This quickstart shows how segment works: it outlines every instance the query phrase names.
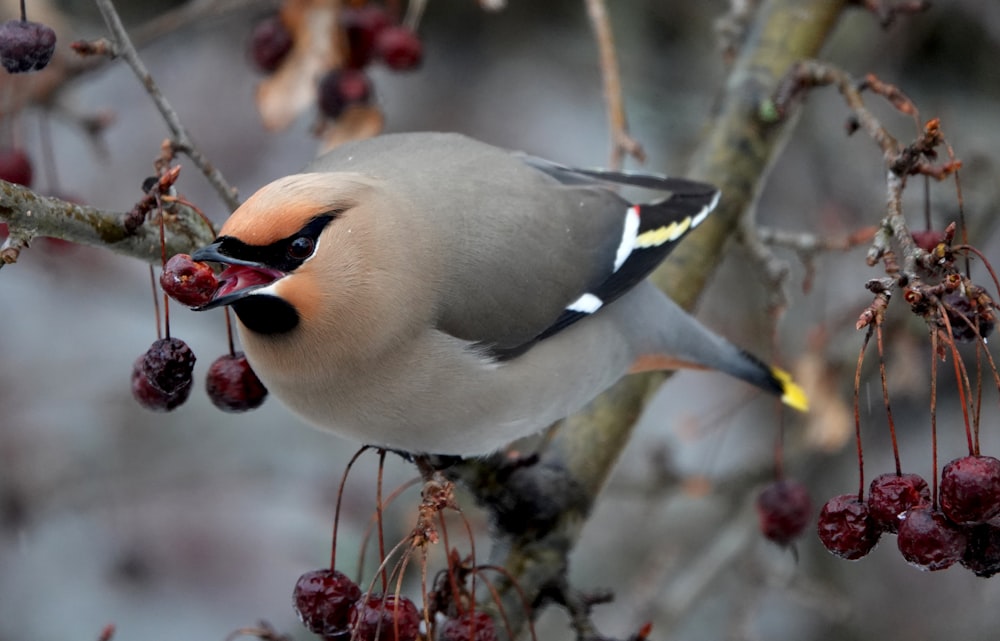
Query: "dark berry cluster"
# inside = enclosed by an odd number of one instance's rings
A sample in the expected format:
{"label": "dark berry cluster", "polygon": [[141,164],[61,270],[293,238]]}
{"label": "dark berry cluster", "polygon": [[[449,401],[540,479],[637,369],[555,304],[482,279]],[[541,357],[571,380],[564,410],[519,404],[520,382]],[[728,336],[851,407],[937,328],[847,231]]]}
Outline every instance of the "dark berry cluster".
{"label": "dark berry cluster", "polygon": [[[352,5],[341,7],[338,18],[339,37],[334,40],[341,46],[342,63],[338,68],[330,69],[319,78],[317,89],[318,110],[326,117],[336,119],[350,106],[370,104],[374,93],[371,81],[363,70],[374,61],[379,61],[393,71],[408,71],[418,68],[424,55],[421,40],[410,28],[394,23],[386,9],[379,4],[369,3],[360,6]],[[266,18],[255,27],[250,44],[250,56],[259,70],[265,73],[272,73],[278,70],[288,57],[294,46],[296,35],[281,14]]]}
{"label": "dark berry cluster", "polygon": [[[148,351],[135,362],[132,374],[132,394],[142,406],[155,411],[170,411],[184,403],[190,394],[195,356],[184,342],[176,338],[166,338],[155,341]],[[267,391],[242,353],[233,351],[214,360],[206,376],[206,390],[209,398],[216,407],[228,412],[240,412],[259,407],[267,397]],[[165,263],[159,281],[164,292],[173,299],[190,307],[202,306],[210,300],[218,288],[218,281],[210,266],[193,260],[188,254],[177,254]]]}
{"label": "dark berry cluster", "polygon": [[882,534],[896,534],[898,549],[905,560],[923,570],[942,570],[959,562],[979,576],[989,577],[1000,571],[1000,461],[989,456],[966,456],[947,463],[942,470],[938,499],[936,505],[925,480],[918,475],[889,473],[878,476],[870,484],[867,501],[855,495],[842,495],[830,499],[821,510],[818,523],[819,538],[829,551],[845,559],[856,560],[866,555],[877,543]]}
{"label": "dark berry cluster", "polygon": [[[352,639],[359,641],[416,641],[421,635],[422,614],[413,601],[404,596],[390,594],[364,593],[357,584],[344,574],[334,569],[322,569],[306,572],[299,577],[293,591],[293,606],[301,622],[311,631],[329,641],[345,641]],[[477,610],[469,610],[456,616],[449,616],[439,623],[437,638],[443,641],[497,641],[496,621],[487,613]]]}

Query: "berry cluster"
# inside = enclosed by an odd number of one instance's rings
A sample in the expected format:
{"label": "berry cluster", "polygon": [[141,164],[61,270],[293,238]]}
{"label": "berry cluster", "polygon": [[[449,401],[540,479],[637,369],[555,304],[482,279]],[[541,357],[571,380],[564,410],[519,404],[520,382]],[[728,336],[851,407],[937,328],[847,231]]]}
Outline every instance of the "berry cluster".
{"label": "berry cluster", "polygon": [[[423,54],[422,44],[413,30],[403,25],[395,24],[384,7],[373,3],[360,6],[348,5],[340,9],[338,19],[341,38],[336,39],[342,46],[342,66],[327,71],[319,79],[317,89],[317,103],[320,111],[325,117],[336,119],[352,106],[369,104],[374,94],[371,81],[363,70],[374,61],[380,61],[393,71],[410,71],[420,66]],[[276,72],[288,58],[295,44],[296,33],[288,28],[288,23],[281,14],[264,19],[254,28],[250,43],[250,57],[261,72],[270,74]]]}
{"label": "berry cluster", "polygon": [[[182,340],[168,336],[153,343],[149,350],[134,363],[131,381],[133,396],[142,406],[154,411],[171,411],[185,402],[190,394],[195,356],[191,350]],[[221,410],[229,412],[240,412],[259,407],[266,398],[267,390],[253,371],[243,353],[233,351],[231,346],[230,353],[222,355],[211,364],[206,377],[206,391],[212,403]],[[207,264],[194,261],[188,254],[177,254],[164,264],[159,281],[164,292],[173,299],[192,308],[207,303],[218,288],[218,282],[213,271]]]}
{"label": "berry cluster", "polygon": [[933,500],[926,481],[918,475],[889,473],[878,476],[870,484],[867,501],[855,495],[842,495],[830,499],[822,509],[818,524],[819,537],[828,550],[840,557],[851,560],[859,559],[872,550],[883,533],[897,534],[897,546],[903,558],[916,567],[926,570],[942,570],[959,562],[979,576],[990,577],[1000,571],[1000,523],[995,519],[1000,513],[1000,460],[989,456],[972,455],[956,459],[946,464],[942,470],[937,505]]}
{"label": "berry cluster", "polygon": [[[333,569],[321,569],[307,572],[300,576],[293,591],[293,606],[299,618],[308,629],[327,640],[354,639],[361,641],[416,641],[420,634],[421,614],[413,601],[404,596],[389,594],[363,593],[358,585],[343,573]],[[444,641],[495,641],[497,637],[494,619],[487,613],[480,611],[469,611],[442,621],[438,637]]]}

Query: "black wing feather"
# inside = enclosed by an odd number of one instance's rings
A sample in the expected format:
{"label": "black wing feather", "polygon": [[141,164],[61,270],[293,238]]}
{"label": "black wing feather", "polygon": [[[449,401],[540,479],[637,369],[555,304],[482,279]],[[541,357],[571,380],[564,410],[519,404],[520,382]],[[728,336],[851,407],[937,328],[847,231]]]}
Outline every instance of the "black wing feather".
{"label": "black wing feather", "polygon": [[[613,302],[648,276],[666,257],[685,235],[713,209],[718,199],[718,190],[710,185],[689,180],[652,175],[598,170],[575,169],[527,156],[524,161],[568,185],[593,185],[597,183],[617,184],[671,192],[671,195],[659,201],[638,205],[639,223],[635,246],[617,270],[608,264],[608,277],[589,293],[601,301],[602,307]],[[591,314],[585,311],[567,308],[552,324],[532,341],[512,349],[490,351],[494,357],[501,360],[508,359],[523,353],[536,343],[561,331]],[[663,233],[673,225],[684,225],[686,219],[691,221],[686,227],[672,237],[665,236],[660,242],[652,242],[657,231]]]}

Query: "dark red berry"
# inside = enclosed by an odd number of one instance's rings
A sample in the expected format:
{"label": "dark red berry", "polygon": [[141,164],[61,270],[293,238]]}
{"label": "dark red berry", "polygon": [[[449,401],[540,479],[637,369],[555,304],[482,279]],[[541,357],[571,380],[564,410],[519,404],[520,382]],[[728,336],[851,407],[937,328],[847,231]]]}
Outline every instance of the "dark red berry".
{"label": "dark red berry", "polygon": [[293,37],[280,15],[276,14],[261,21],[255,26],[251,36],[249,50],[251,58],[258,69],[265,73],[272,73],[278,69],[293,47]]}
{"label": "dark red berry", "polygon": [[1000,572],[1000,527],[994,524],[988,523],[969,527],[966,531],[967,537],[966,549],[961,560],[962,565],[973,572],[978,576],[988,578]]}
{"label": "dark red berry", "polygon": [[241,412],[259,407],[265,401],[268,391],[252,369],[243,353],[238,351],[235,355],[226,354],[215,360],[209,368],[206,379],[206,387],[209,398],[216,407],[226,412]]}
{"label": "dark red berry", "polygon": [[56,41],[56,35],[53,29],[44,24],[23,20],[10,20],[0,24],[0,63],[9,73],[20,73],[41,70],[49,63],[54,52]]}
{"label": "dark red berry", "polygon": [[781,545],[786,545],[801,534],[809,522],[812,512],[812,506],[808,490],[803,484],[792,480],[782,479],[772,483],[762,490],[757,499],[756,506],[761,531],[766,538]]}
{"label": "dark red berry", "polygon": [[421,618],[418,610],[411,600],[403,596],[371,594],[351,606],[349,616],[349,624],[359,641],[415,641],[418,637]]}
{"label": "dark red berry", "polygon": [[321,79],[318,86],[318,105],[323,114],[331,118],[338,118],[348,106],[359,104],[365,104],[370,101],[372,93],[371,82],[363,72],[355,69],[335,69],[325,74]]}
{"label": "dark red berry", "polygon": [[17,148],[5,147],[0,149],[0,178],[9,182],[19,184],[27,187],[31,187],[33,176],[33,170],[32,165],[28,156],[24,150]]}
{"label": "dark red berry", "polygon": [[361,590],[350,578],[338,571],[331,569],[322,569],[304,573],[297,581],[293,593],[293,606],[303,624],[310,630],[318,635],[331,636],[341,634],[347,631],[350,607],[361,598]]}
{"label": "dark red berry", "polygon": [[423,54],[421,42],[416,34],[411,30],[402,26],[393,26],[383,29],[378,35],[375,42],[375,49],[378,56],[391,70],[404,71],[415,69],[421,64]]}
{"label": "dark red berry", "polygon": [[146,355],[140,355],[134,363],[131,378],[131,388],[133,396],[139,404],[149,410],[162,412],[171,411],[185,402],[191,392],[191,385],[181,387],[169,394],[162,391],[153,385],[143,371],[143,365]]}
{"label": "dark red berry", "polygon": [[360,69],[369,64],[373,56],[376,39],[381,31],[388,27],[391,21],[385,9],[375,4],[368,4],[361,7],[345,7],[341,9],[339,19],[344,32],[347,46],[347,51],[344,64],[345,68]]}
{"label": "dark red berry", "polygon": [[[968,296],[959,292],[951,292],[944,295],[942,298],[954,340],[962,342],[974,342],[980,337],[986,338],[992,333],[995,324],[991,310],[988,315],[982,314],[977,306],[973,305]],[[979,336],[975,333],[978,328]]]}
{"label": "dark red berry", "polygon": [[934,571],[945,569],[962,559],[966,548],[967,540],[964,531],[947,519],[940,511],[932,509],[929,505],[912,508],[907,512],[904,520],[900,523],[897,536],[897,545],[904,559],[919,569]]}
{"label": "dark red berry", "polygon": [[823,506],[818,519],[817,529],[820,540],[831,553],[848,560],[860,559],[871,551],[877,543],[882,532],[870,521],[867,504],[859,500],[857,495],[846,494],[833,497]]}
{"label": "dark red berry", "polygon": [[160,284],[166,294],[180,303],[190,307],[198,307],[206,304],[211,300],[218,287],[218,283],[215,273],[208,264],[194,261],[189,254],[177,254],[170,258],[164,266],[160,276]]}
{"label": "dark red berry", "polygon": [[440,628],[439,641],[496,641],[497,637],[494,619],[487,613],[480,611],[467,612],[453,619],[446,620]]}
{"label": "dark red berry", "polygon": [[143,358],[142,370],[151,385],[165,394],[173,394],[191,385],[193,368],[196,360],[195,355],[184,341],[176,338],[164,338],[154,342],[145,354]]}
{"label": "dark red berry", "polygon": [[941,474],[940,493],[941,511],[953,522],[959,524],[969,524],[982,523],[1000,514],[1000,460],[990,456],[969,456],[953,460],[944,466]]}
{"label": "dark red berry", "polygon": [[931,230],[917,230],[910,233],[916,245],[922,249],[929,252],[933,251],[939,243],[944,241],[945,235],[943,231]]}
{"label": "dark red berry", "polygon": [[917,474],[903,474],[887,473],[878,476],[871,482],[867,501],[870,519],[883,532],[896,533],[900,522],[905,512],[914,507],[930,503],[930,493],[926,481]]}

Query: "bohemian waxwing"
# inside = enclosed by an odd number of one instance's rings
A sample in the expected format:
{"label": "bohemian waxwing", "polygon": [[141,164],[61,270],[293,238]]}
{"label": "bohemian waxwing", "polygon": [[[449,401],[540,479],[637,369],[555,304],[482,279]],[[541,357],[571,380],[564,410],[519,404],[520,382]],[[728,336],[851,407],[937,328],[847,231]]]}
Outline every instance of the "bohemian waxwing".
{"label": "bohemian waxwing", "polygon": [[[299,173],[264,186],[231,215],[214,243],[193,253],[196,260],[226,263],[215,298],[202,309],[231,305],[239,320],[239,336],[252,367],[268,388],[304,420],[357,441],[417,453],[468,455],[489,453],[575,412],[630,371],[694,367],[720,370],[780,396],[788,405],[805,410],[806,397],[790,378],[709,331],[645,279],[683,236],[705,219],[718,202],[719,192],[707,184],[657,176],[573,169],[500,149],[456,134],[415,133],[383,136],[340,146]],[[661,199],[633,206],[615,192],[619,184],[657,190]]]}

